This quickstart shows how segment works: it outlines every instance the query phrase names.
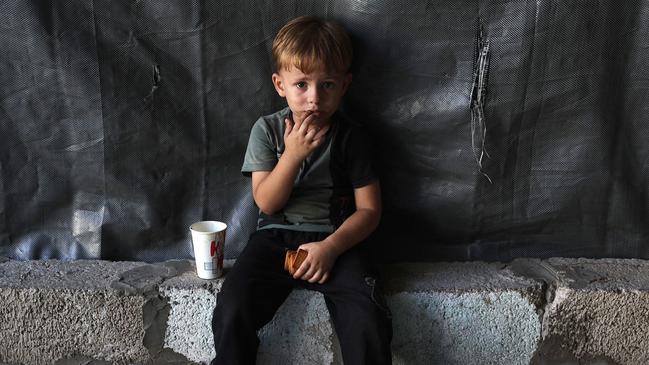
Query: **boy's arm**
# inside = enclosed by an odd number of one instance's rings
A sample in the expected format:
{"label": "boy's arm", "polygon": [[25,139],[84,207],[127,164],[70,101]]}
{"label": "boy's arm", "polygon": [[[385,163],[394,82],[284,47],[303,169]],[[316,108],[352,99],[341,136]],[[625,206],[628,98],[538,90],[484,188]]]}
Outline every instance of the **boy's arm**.
{"label": "boy's arm", "polygon": [[295,163],[289,159],[282,156],[272,171],[256,171],[252,172],[252,191],[255,202],[262,212],[268,215],[272,215],[283,207],[286,203],[292,191],[293,186],[293,182],[299,170],[300,163]]}
{"label": "boy's arm", "polygon": [[356,211],[349,217],[348,217],[338,229],[324,240],[325,245],[338,256],[366,238],[375,230],[379,223],[381,215],[381,195],[379,181],[374,182],[361,188],[354,189],[354,194],[356,207]]}
{"label": "boy's arm", "polygon": [[356,211],[344,221],[340,227],[323,241],[308,243],[300,246],[299,248],[308,251],[308,256],[292,277],[306,280],[312,283],[316,282],[323,283],[327,280],[337,257],[344,252],[369,236],[378,225],[381,215],[381,195],[379,182],[376,181],[368,185],[354,189]]}
{"label": "boy's arm", "polygon": [[252,190],[254,199],[258,207],[267,215],[271,215],[283,208],[291,194],[294,182],[303,160],[324,142],[326,133],[329,127],[327,126],[319,130],[309,127],[316,116],[309,116],[301,122],[294,123],[290,119],[286,119],[286,127],[284,135],[285,150],[272,171],[258,171],[252,172]]}

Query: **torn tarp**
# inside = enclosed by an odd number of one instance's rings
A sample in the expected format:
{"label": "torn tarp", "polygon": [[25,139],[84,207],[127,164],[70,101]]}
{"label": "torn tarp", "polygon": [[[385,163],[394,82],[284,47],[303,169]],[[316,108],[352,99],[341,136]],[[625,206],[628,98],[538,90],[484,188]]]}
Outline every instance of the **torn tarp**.
{"label": "torn tarp", "polygon": [[250,129],[256,118],[285,106],[272,87],[269,49],[275,32],[288,20],[306,13],[340,21],[350,32],[355,45],[354,81],[346,96],[344,110],[365,126],[373,138],[384,198],[383,222],[372,240],[377,253],[388,260],[507,260],[523,256],[649,257],[649,169],[648,76],[649,3],[640,1],[609,2],[571,1],[411,1],[407,7],[397,1],[246,1],[31,1],[21,0],[1,3],[0,52],[0,254],[14,258],[93,258],[155,261],[191,257],[188,226],[201,219],[219,219],[229,223],[225,256],[235,258],[255,226],[256,212],[248,180],[239,173]]}

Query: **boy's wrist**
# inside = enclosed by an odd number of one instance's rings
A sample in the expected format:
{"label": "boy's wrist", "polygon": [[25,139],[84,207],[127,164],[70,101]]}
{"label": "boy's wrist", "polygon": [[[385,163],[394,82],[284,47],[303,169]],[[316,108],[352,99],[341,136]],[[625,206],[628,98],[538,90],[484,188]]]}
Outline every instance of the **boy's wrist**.
{"label": "boy's wrist", "polygon": [[289,163],[295,167],[299,167],[302,163],[303,159],[299,158],[301,157],[296,155],[295,154],[288,150],[284,150],[286,151],[281,155],[280,160],[284,160]]}
{"label": "boy's wrist", "polygon": [[322,242],[326,247],[327,250],[333,252],[336,256],[340,256],[342,253],[342,245],[331,236],[328,237],[324,240]]}

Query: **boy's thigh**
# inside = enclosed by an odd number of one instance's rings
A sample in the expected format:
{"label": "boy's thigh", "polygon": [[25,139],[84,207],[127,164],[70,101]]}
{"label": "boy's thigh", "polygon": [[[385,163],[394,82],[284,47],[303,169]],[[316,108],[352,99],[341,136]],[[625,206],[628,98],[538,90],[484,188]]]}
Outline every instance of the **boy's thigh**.
{"label": "boy's thigh", "polygon": [[237,258],[232,268],[226,273],[224,285],[224,289],[232,285],[238,286],[259,283],[265,285],[275,282],[279,284],[289,284],[290,277],[283,271],[283,265],[285,253],[285,249],[281,237],[277,233],[271,230],[261,230],[253,233],[244,249]]}
{"label": "boy's thigh", "polygon": [[231,270],[226,273],[226,277],[224,285],[230,282],[243,280],[248,281],[253,280],[257,280],[265,282],[270,281],[274,282],[279,281],[283,284],[294,286],[299,286],[301,281],[294,279],[284,268],[284,263],[287,251],[289,249],[295,250],[300,244],[322,240],[326,235],[321,233],[293,231],[280,229],[263,229],[255,232],[251,235],[247,244],[237,258]]}
{"label": "boy's thigh", "polygon": [[292,278],[283,272],[283,254],[284,250],[280,239],[270,231],[257,231],[251,235],[250,240],[235,262],[231,270],[226,273],[225,280],[221,289],[217,296],[217,304],[213,318],[213,329],[218,332],[222,328],[227,328],[231,325],[243,326],[242,329],[257,330],[262,327],[271,320],[277,309],[293,289]]}
{"label": "boy's thigh", "polygon": [[325,290],[330,286],[337,287],[358,286],[360,282],[365,282],[365,278],[370,277],[375,277],[379,274],[376,266],[372,263],[366,250],[362,247],[356,246],[345,252],[337,258],[331,271],[328,281],[323,285]]}
{"label": "boy's thigh", "polygon": [[347,300],[360,303],[365,303],[368,305],[375,305],[390,318],[391,315],[384,296],[382,281],[379,274],[378,268],[372,262],[369,256],[362,246],[353,248],[338,257],[328,280],[323,284],[312,283],[307,283],[307,288],[321,292],[330,300],[337,301],[341,300],[345,301]]}

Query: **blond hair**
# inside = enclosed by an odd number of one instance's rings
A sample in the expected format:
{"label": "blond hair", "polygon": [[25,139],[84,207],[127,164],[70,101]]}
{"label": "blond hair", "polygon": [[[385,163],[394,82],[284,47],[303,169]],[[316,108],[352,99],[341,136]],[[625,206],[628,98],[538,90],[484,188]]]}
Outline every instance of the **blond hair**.
{"label": "blond hair", "polygon": [[353,53],[351,41],[345,30],[338,24],[332,21],[325,21],[312,16],[302,16],[292,20],[282,27],[275,38],[272,47],[272,53],[275,69],[278,73],[282,69],[288,70],[292,67],[296,67],[304,73],[310,73],[324,67],[325,71],[332,72],[347,73],[350,69]]}

